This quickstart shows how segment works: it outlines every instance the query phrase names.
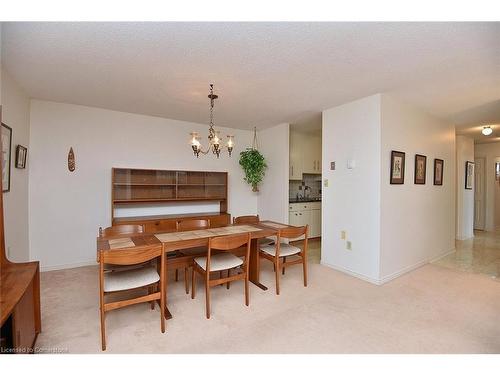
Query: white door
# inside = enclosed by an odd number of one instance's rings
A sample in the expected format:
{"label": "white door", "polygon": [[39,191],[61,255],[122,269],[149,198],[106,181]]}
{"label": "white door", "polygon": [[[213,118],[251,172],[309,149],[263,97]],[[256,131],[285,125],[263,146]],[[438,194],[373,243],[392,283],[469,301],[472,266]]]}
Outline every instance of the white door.
{"label": "white door", "polygon": [[474,229],[481,230],[485,230],[485,158],[475,158],[475,165],[474,196]]}

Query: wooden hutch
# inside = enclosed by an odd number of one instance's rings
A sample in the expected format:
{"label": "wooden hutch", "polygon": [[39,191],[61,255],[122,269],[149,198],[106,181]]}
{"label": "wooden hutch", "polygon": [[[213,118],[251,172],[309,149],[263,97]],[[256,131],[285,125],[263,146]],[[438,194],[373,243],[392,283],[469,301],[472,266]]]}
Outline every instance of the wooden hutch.
{"label": "wooden hutch", "polygon": [[[160,230],[175,230],[176,221],[182,218],[206,218],[210,219],[212,227],[222,226],[230,223],[230,216],[227,212],[228,178],[227,172],[218,172],[171,170],[136,169],[126,168],[112,168],[112,174],[111,215],[113,224],[143,224],[147,232],[154,232]],[[116,209],[128,207],[139,207],[143,205],[163,203],[178,203],[182,202],[218,202],[220,211],[209,213],[196,213],[174,214],[149,216],[115,217]]]}

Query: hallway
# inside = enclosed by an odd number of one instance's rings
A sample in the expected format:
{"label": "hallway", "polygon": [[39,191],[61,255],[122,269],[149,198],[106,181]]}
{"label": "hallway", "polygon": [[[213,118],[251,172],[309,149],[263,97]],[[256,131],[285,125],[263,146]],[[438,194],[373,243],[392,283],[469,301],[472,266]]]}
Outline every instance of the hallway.
{"label": "hallway", "polygon": [[500,231],[494,232],[475,231],[473,239],[461,241],[456,240],[456,252],[449,255],[435,262],[434,264],[449,268],[477,274],[483,274],[500,281]]}

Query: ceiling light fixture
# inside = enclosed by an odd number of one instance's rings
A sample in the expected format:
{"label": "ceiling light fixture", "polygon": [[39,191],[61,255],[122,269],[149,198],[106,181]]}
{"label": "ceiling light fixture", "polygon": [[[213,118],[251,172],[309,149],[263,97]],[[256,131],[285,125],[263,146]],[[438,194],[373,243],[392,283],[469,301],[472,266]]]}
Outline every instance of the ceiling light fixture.
{"label": "ceiling light fixture", "polygon": [[226,145],[221,145],[220,132],[214,130],[213,114],[214,102],[218,97],[218,95],[215,95],[213,91],[213,84],[210,84],[210,94],[207,96],[210,100],[210,121],[208,138],[209,142],[207,149],[203,151],[200,141],[199,132],[190,132],[191,138],[190,144],[194,153],[194,155],[198,158],[200,154],[206,155],[211,151],[219,158],[222,149],[226,148],[230,157],[234,146],[234,135],[227,135],[228,140]]}
{"label": "ceiling light fixture", "polygon": [[482,134],[486,136],[488,136],[492,134],[493,132],[492,128],[490,127],[492,126],[484,126],[482,130]]}

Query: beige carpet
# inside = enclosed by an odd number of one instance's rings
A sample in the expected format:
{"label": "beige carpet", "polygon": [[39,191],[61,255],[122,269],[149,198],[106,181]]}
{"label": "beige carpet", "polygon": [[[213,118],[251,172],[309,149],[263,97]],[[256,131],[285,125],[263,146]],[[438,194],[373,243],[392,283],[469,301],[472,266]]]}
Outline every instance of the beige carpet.
{"label": "beige carpet", "polygon": [[[250,307],[244,306],[243,283],[234,283],[229,291],[224,287],[213,287],[212,302],[212,317],[208,321],[204,315],[204,291],[199,283],[197,298],[193,301],[183,292],[183,282],[170,283],[169,306],[174,318],[168,321],[166,334],[161,334],[158,308],[153,312],[146,303],[111,312],[107,316],[108,353],[500,353],[500,284],[483,275],[470,274],[433,265],[427,265],[382,286],[376,286],[318,264],[310,264],[310,284],[306,289],[302,285],[301,266],[291,267],[282,280],[282,295],[275,296],[273,268],[265,261],[262,272],[262,281],[271,288],[266,292],[252,285],[250,289]],[[101,353],[98,306],[98,278],[97,267],[84,267],[75,269],[42,273],[42,318],[43,330],[36,345],[45,349],[56,348],[73,353]]]}

